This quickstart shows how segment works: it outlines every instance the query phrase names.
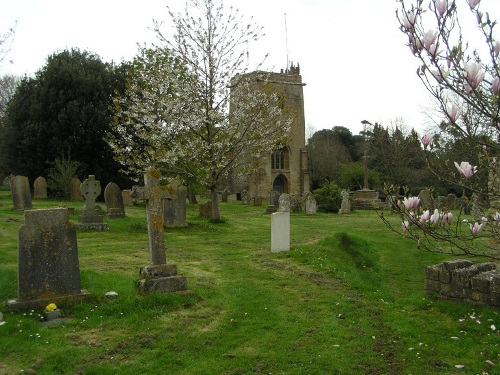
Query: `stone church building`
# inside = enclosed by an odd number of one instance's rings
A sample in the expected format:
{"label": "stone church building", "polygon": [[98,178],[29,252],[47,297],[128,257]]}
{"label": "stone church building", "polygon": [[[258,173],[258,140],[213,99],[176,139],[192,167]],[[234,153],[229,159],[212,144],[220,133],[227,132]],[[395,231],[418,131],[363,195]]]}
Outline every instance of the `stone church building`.
{"label": "stone church building", "polygon": [[[267,92],[274,92],[282,99],[282,111],[292,118],[289,141],[284,147],[275,150],[272,154],[268,155],[259,170],[244,177],[231,176],[230,190],[235,193],[240,193],[245,189],[251,198],[259,197],[268,200],[273,191],[297,195],[301,194],[310,190],[310,181],[307,152],[305,148],[305,125],[303,84],[300,72],[300,67],[292,65],[279,73],[267,73],[267,78],[265,82],[254,81],[256,85],[262,89],[265,83]],[[251,77],[257,73],[247,73]]]}

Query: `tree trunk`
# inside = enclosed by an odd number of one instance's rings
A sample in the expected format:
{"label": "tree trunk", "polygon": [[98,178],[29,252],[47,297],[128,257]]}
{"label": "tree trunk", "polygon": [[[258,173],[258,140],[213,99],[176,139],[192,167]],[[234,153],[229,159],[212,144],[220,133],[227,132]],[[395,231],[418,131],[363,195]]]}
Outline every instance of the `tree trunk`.
{"label": "tree trunk", "polygon": [[215,188],[214,190],[211,190],[212,198],[212,218],[215,222],[216,221],[220,220],[220,214],[219,197],[217,192]]}

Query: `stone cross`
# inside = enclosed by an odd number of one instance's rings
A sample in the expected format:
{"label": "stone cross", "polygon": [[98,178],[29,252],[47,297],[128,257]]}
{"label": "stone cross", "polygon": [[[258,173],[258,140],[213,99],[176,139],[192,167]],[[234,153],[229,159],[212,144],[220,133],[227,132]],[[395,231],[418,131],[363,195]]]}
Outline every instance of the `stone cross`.
{"label": "stone cross", "polygon": [[89,175],[89,178],[87,179],[81,184],[80,189],[81,194],[84,199],[85,203],[85,207],[86,211],[90,212],[94,212],[96,207],[96,198],[100,195],[101,191],[101,187],[100,182],[96,180],[94,175]]}
{"label": "stone cross", "polygon": [[163,214],[163,199],[170,198],[172,197],[171,193],[159,184],[160,172],[153,168],[149,168],[144,175],[145,186],[143,199],[146,199],[147,216],[149,243],[149,247],[151,258],[151,263],[154,265],[166,264],[166,251],[164,241]]}

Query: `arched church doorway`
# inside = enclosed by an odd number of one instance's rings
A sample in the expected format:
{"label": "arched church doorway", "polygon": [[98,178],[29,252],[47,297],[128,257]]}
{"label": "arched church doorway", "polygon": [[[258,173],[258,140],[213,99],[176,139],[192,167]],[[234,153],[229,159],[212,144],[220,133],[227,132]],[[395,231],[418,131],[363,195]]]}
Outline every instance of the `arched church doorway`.
{"label": "arched church doorway", "polygon": [[280,195],[284,193],[288,193],[288,183],[286,177],[280,174],[280,175],[277,176],[273,183],[273,191],[277,191]]}

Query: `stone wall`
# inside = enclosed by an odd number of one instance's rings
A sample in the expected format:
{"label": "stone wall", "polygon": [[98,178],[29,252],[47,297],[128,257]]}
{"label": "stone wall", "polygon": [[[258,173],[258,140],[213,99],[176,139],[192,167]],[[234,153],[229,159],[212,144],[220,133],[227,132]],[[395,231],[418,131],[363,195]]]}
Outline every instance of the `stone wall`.
{"label": "stone wall", "polygon": [[463,301],[475,304],[500,307],[500,271],[497,271],[495,263],[483,263],[477,264],[467,260],[458,260],[444,262],[440,264],[427,267],[425,274],[425,288],[427,294],[444,299],[458,301]]}

